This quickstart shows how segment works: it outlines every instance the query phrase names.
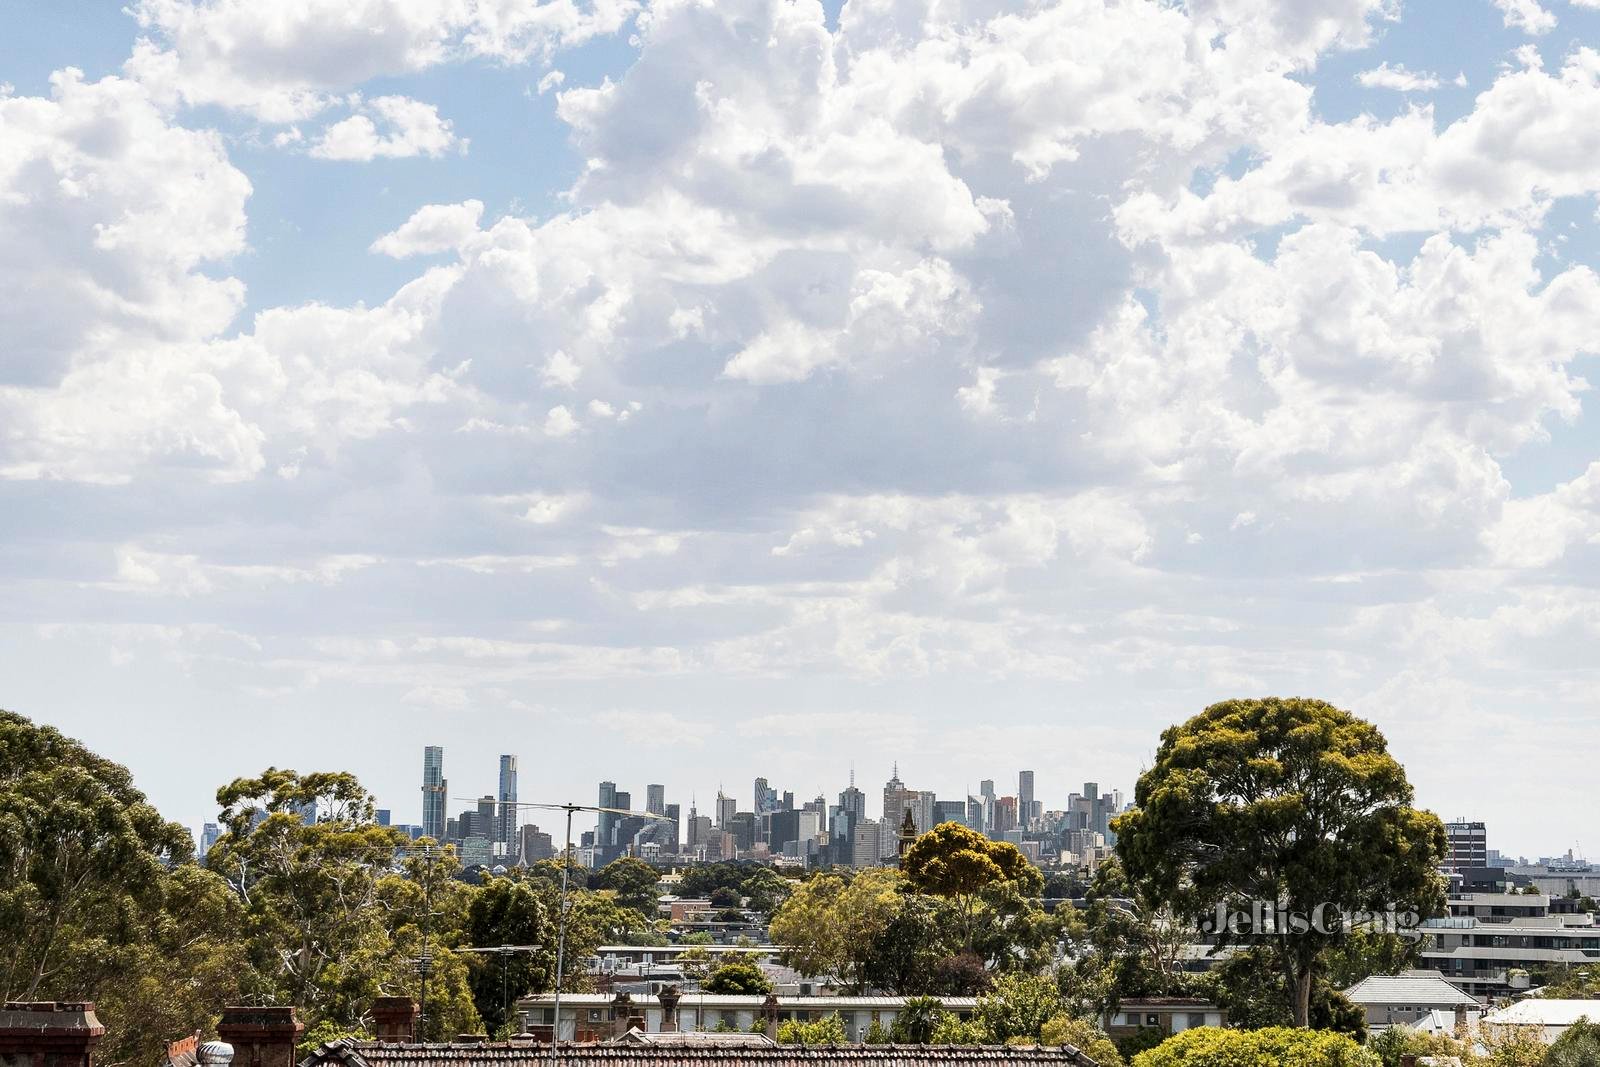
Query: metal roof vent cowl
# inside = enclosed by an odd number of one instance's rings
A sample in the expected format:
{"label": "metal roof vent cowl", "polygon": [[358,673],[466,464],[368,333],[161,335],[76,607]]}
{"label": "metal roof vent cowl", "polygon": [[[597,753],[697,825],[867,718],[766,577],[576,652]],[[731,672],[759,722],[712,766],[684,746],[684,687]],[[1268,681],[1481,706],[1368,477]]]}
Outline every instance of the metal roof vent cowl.
{"label": "metal roof vent cowl", "polygon": [[218,1040],[203,1042],[196,1051],[197,1062],[208,1067],[228,1067],[234,1059],[235,1050],[231,1044]]}

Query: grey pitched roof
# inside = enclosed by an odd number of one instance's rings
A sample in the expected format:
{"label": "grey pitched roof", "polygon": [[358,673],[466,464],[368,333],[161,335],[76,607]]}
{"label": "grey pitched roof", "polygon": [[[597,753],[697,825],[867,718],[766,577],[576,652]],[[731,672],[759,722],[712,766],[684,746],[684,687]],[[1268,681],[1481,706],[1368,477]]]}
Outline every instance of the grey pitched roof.
{"label": "grey pitched roof", "polygon": [[562,1044],[552,1060],[548,1046],[532,1042],[468,1044],[386,1044],[374,1042],[337,1041],[320,1047],[301,1061],[300,1067],[552,1067],[698,1067],[807,1067],[813,1063],[825,1067],[960,1067],[964,1065],[1039,1065],[1043,1067],[1099,1067],[1092,1059],[1072,1046],[1050,1047],[871,1045],[750,1047],[739,1044],[676,1044],[663,1047],[649,1044]]}
{"label": "grey pitched roof", "polygon": [[1404,974],[1395,976],[1375,975],[1364,979],[1343,992],[1346,998],[1357,1004],[1434,1006],[1477,1005],[1478,1001],[1470,995],[1437,974]]}

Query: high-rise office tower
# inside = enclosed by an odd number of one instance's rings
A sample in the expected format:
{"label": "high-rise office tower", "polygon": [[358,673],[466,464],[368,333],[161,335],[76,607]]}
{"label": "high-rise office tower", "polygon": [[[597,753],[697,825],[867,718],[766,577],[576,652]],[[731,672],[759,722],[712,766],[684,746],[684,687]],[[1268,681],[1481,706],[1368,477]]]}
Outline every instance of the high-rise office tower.
{"label": "high-rise office tower", "polygon": [[517,839],[518,809],[517,756],[502,754],[499,760],[499,788],[498,792],[499,810],[495,841],[509,846],[515,844]]}
{"label": "high-rise office tower", "polygon": [[673,854],[679,853],[681,846],[681,809],[679,804],[664,804],[663,813],[669,821],[665,824],[668,841],[667,850]]}
{"label": "high-rise office tower", "polygon": [[199,840],[198,858],[203,860],[222,835],[220,824],[212,822],[208,822],[203,824]]}
{"label": "high-rise office tower", "polygon": [[666,805],[664,797],[664,784],[648,784],[647,789],[647,801],[645,809],[648,813],[662,815],[666,814]]}
{"label": "high-rise office tower", "polygon": [[994,828],[995,815],[994,811],[996,799],[995,786],[993,780],[986,780],[980,781],[980,794],[983,804],[983,819],[980,831],[987,833]]}
{"label": "high-rise office tower", "polygon": [[849,816],[853,824],[858,823],[866,818],[867,808],[867,802],[865,793],[852,784],[839,794],[838,801],[839,808]]}
{"label": "high-rise office tower", "polygon": [[1017,797],[1018,803],[1017,807],[1019,824],[1022,828],[1030,828],[1033,820],[1034,800],[1034,772],[1030,770],[1023,770],[1019,772],[1018,792]]}
{"label": "high-rise office tower", "polygon": [[1444,865],[1447,869],[1456,871],[1476,867],[1488,866],[1488,851],[1486,847],[1486,828],[1483,822],[1458,819],[1445,823],[1448,850]]}
{"label": "high-rise office tower", "polygon": [[736,798],[728,797],[720,789],[716,801],[716,824],[719,829],[726,829],[730,821],[737,810]]}
{"label": "high-rise office tower", "polygon": [[778,796],[776,790],[772,788],[765,777],[757,777],[754,782],[754,804],[753,813],[758,816],[774,811],[778,809]]}
{"label": "high-rise office tower", "polygon": [[443,746],[426,746],[424,752],[423,777],[422,791],[423,795],[423,835],[442,843],[446,834],[447,781],[443,775]]}
{"label": "high-rise office tower", "polygon": [[[602,848],[611,844],[618,816],[610,812],[602,811],[598,815],[595,843]],[[618,808],[616,784],[610,781],[601,781],[599,785],[597,806],[604,808]]]}
{"label": "high-rise office tower", "polygon": [[1088,813],[1088,828],[1105,835],[1108,830],[1108,821],[1101,798],[1098,784],[1094,782],[1085,782],[1083,788],[1083,797],[1087,803]]}

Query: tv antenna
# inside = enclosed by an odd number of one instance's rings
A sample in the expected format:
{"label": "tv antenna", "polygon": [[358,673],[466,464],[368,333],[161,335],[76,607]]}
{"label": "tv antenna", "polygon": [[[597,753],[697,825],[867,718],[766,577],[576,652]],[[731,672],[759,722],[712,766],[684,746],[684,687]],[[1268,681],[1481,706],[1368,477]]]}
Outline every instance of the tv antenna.
{"label": "tv antenna", "polygon": [[[564,950],[568,909],[569,870],[572,864],[572,819],[575,812],[600,813],[662,821],[671,821],[667,815],[611,807],[582,805],[506,801],[503,805],[522,809],[565,811],[565,846],[562,854],[560,898],[559,903],[556,973],[554,992],[554,1016],[551,1033],[550,1062],[555,1062],[560,1032],[561,1019],[560,1012],[562,987],[564,975]],[[477,803],[480,798],[454,798],[460,801]]]}

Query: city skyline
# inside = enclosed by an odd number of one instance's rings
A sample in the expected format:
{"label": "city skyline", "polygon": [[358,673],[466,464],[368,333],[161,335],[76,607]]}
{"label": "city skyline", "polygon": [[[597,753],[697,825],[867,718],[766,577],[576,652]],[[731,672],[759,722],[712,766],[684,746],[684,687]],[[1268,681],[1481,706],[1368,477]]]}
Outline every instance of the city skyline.
{"label": "city skyline", "polygon": [[[622,781],[600,780],[598,797],[594,797],[595,783],[590,783],[590,798],[553,799],[548,797],[530,798],[527,803],[566,803],[587,804],[598,800],[601,806],[618,806],[618,794],[625,796],[632,810],[657,812],[678,810],[680,833],[687,833],[692,803],[716,828],[720,823],[717,810],[719,795],[726,798],[728,812],[762,814],[752,793],[748,803],[725,781],[711,791],[693,787],[680,796],[673,786],[663,781],[633,783]],[[825,799],[831,812],[847,790],[858,794],[867,818],[875,823],[881,821],[885,796],[872,789],[861,790],[857,783],[860,772],[852,760],[841,776],[843,784],[836,789],[825,787],[813,796],[802,791],[781,789],[784,780],[760,774],[750,776],[757,789],[764,785],[780,799],[790,793],[796,810],[813,799]],[[1557,857],[1570,853],[1585,859],[1580,841],[1555,849],[1531,848],[1498,834],[1500,823],[1494,812],[1454,813],[1434,811],[1449,826],[1468,824],[1478,827],[1480,855],[1482,850],[1482,823],[1491,826],[1489,841],[1495,851],[1508,856]],[[946,794],[944,790],[914,790],[933,795],[941,805],[982,799],[984,787],[993,783],[996,797],[1013,801],[1019,810],[1025,788],[1035,789],[1039,780],[1038,768],[1021,768],[1004,778],[980,779],[969,791]],[[1052,801],[1053,790],[1035,796],[1038,811],[1065,812],[1067,798],[1092,785],[1103,795],[1120,794],[1125,805],[1133,802],[1133,782],[1122,785],[1094,779],[1063,780],[1058,804]],[[491,838],[514,846],[517,828],[530,823],[549,837],[555,824],[548,816],[541,824],[539,812],[529,809],[519,812],[512,808],[515,827],[503,837]],[[445,804],[445,817],[453,822],[453,813],[496,798],[490,793],[475,797],[468,786],[461,786],[468,792],[449,794]],[[392,797],[374,793],[377,806],[388,812],[394,825],[412,825],[409,808]],[[599,831],[606,823],[607,816],[598,816],[594,825],[585,825],[581,818],[574,826],[574,846],[589,830]],[[429,745],[423,748],[423,779],[433,766],[430,755],[438,748],[449,760],[449,747]],[[428,791],[424,779],[416,808],[424,821],[414,824],[426,830],[425,804]],[[890,760],[886,783],[903,782],[899,760]],[[516,767],[518,755],[501,753],[495,758],[502,769],[509,758]],[[503,806],[493,819],[497,834],[501,832]],[[210,816],[193,825],[198,839],[200,829],[211,820]],[[457,781],[471,780],[472,772],[458,772]],[[635,795],[646,799],[634,804]],[[557,849],[560,843],[558,832],[555,836]],[[443,832],[433,836],[443,840]],[[607,786],[612,791],[608,801]]]}

